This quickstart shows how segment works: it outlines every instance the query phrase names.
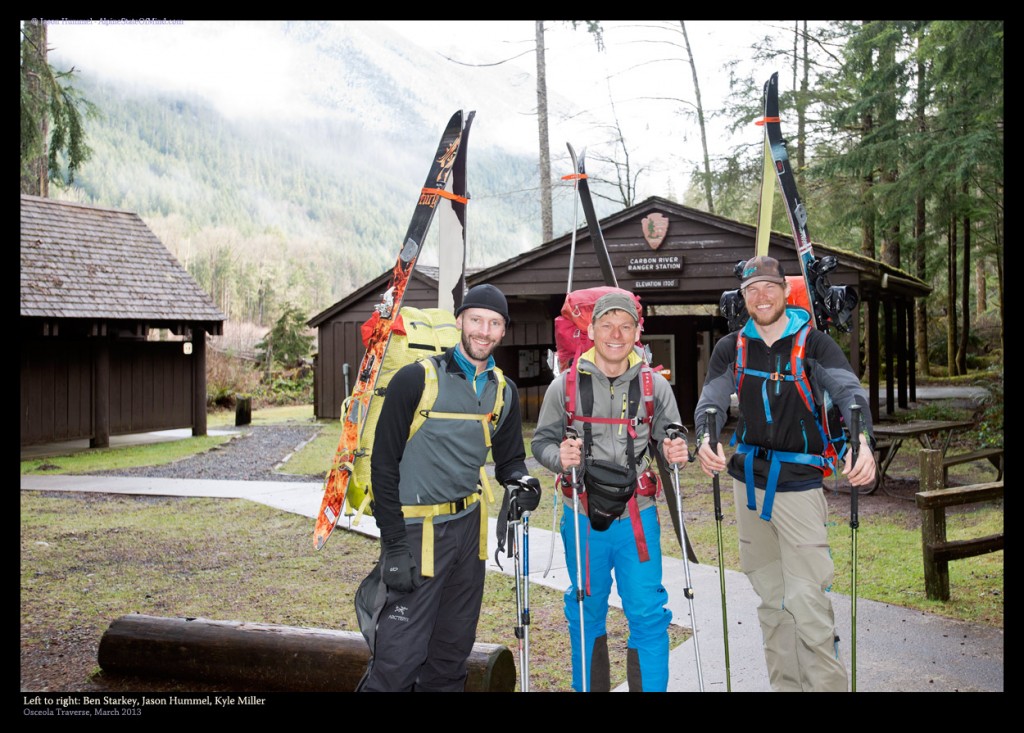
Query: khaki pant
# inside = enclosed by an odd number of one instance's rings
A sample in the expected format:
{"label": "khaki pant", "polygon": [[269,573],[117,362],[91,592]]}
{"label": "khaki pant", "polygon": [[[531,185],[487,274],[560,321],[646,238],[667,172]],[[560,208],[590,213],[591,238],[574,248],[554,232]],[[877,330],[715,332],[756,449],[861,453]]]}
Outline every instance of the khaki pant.
{"label": "khaki pant", "polygon": [[736,506],[741,567],[761,599],[758,612],[770,682],[774,691],[848,691],[847,672],[839,651],[832,606],[827,594],[835,571],[827,540],[827,506],[822,489],[776,493],[770,523],[759,517],[765,494],[763,489],[755,489],[757,510],[747,509],[746,484],[734,479],[733,486]]}

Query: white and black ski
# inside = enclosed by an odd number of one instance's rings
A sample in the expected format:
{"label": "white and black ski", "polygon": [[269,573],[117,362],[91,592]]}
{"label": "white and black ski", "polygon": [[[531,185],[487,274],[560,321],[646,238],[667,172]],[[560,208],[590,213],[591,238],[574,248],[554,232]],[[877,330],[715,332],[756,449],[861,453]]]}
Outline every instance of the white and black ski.
{"label": "white and black ski", "polygon": [[439,243],[438,262],[438,307],[453,313],[461,304],[465,289],[465,281],[467,229],[467,209],[469,197],[467,178],[467,157],[469,132],[476,111],[469,111],[465,118],[459,153],[452,170],[452,197],[443,199],[438,206]]}
{"label": "white and black ski", "polygon": [[[789,302],[807,308],[811,313],[814,324],[820,331],[834,328],[845,333],[851,329],[850,319],[859,301],[856,291],[849,286],[832,286],[828,275],[838,264],[838,259],[831,255],[820,258],[815,257],[807,225],[807,210],[799,195],[781,128],[778,93],[778,75],[776,71],[764,85],[764,117],[757,123],[765,127],[764,162],[755,249],[755,256],[767,255],[773,197],[776,179],[782,195],[795,244],[802,279],[790,279],[791,291]],[[730,332],[741,328],[749,317],[739,290],[725,291],[720,300],[720,311],[727,320]],[[736,272],[738,278],[743,263],[737,263]],[[774,169],[774,179],[770,169]]]}
{"label": "white and black ski", "polygon": [[571,144],[566,144],[573,162],[576,178],[576,186],[588,225],[590,235],[601,271],[605,286],[618,287],[617,281],[596,212],[593,203],[585,168],[585,160],[586,148],[582,149],[578,158]]}
{"label": "white and black ski", "polygon": [[828,275],[839,263],[833,255],[816,259],[807,226],[807,210],[799,195],[782,132],[779,114],[778,73],[774,72],[764,86],[764,123],[770,152],[790,223],[798,258],[815,324],[818,329],[825,331],[832,327],[845,332],[850,330],[850,318],[859,298],[851,287],[832,287]]}

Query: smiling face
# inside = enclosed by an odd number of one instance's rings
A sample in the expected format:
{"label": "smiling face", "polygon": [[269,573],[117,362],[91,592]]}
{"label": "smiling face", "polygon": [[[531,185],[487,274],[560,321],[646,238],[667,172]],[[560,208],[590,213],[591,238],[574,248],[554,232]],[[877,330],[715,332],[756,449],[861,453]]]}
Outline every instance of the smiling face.
{"label": "smiling face", "polygon": [[788,281],[784,286],[776,283],[762,281],[753,283],[743,288],[743,294],[747,311],[756,325],[766,327],[776,323],[784,315],[789,291]]}
{"label": "smiling face", "polygon": [[502,314],[488,309],[480,308],[468,308],[460,314],[456,320],[456,325],[462,331],[460,346],[464,355],[480,369],[486,366],[487,361],[501,340],[505,333],[506,322]]}
{"label": "smiling face", "polygon": [[638,336],[637,332],[638,326],[636,321],[628,312],[621,310],[611,310],[589,325],[588,335],[594,343],[596,354],[595,363],[606,376],[613,377],[622,374],[628,366],[628,359]]}

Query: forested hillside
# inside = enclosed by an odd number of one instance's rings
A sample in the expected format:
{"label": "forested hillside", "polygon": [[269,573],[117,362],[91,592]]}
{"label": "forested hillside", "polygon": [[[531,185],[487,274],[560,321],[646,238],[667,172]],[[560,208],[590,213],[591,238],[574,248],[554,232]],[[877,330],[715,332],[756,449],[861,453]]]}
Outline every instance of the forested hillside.
{"label": "forested hillside", "polygon": [[[424,86],[400,64],[438,65],[442,60],[407,48],[390,47],[379,38],[363,39],[357,29],[303,25],[284,28],[291,42],[314,59],[321,83],[307,92],[311,109],[290,118],[271,116],[228,117],[200,96],[169,92],[98,77],[84,70],[75,75],[75,85],[100,113],[88,121],[88,143],[94,152],[70,190],[53,190],[51,195],[138,212],[231,319],[268,325],[291,303],[312,316],[392,266],[444,125],[458,106],[443,107],[444,99],[416,104]],[[481,142],[477,132],[467,149],[471,197],[468,266],[488,266],[541,243],[537,156]],[[530,107],[530,91],[496,84],[483,92],[467,82],[459,99],[468,111],[477,95],[507,94],[509,115]],[[571,222],[572,189],[555,191],[555,206],[562,222]],[[434,257],[436,227],[431,231],[421,263],[429,264]],[[501,122],[478,114],[474,127],[499,127]],[[76,62],[55,52],[50,61],[67,69]]]}

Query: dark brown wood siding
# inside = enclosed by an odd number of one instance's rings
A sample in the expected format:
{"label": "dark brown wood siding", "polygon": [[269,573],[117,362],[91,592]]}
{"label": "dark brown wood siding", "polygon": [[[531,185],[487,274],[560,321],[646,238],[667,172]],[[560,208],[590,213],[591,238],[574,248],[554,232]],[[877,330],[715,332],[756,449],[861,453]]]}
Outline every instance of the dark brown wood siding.
{"label": "dark brown wood siding", "polygon": [[67,341],[46,340],[24,342],[21,349],[20,413],[21,445],[27,445],[83,439],[92,436],[92,364],[90,343],[85,340],[77,340],[72,344]]}
{"label": "dark brown wood siding", "polygon": [[150,342],[120,343],[116,342],[111,345],[110,408],[110,435],[188,427],[192,426],[193,395],[192,356],[184,354],[182,342]]}
{"label": "dark brown wood siding", "polygon": [[[93,438],[93,373],[96,341],[88,339],[34,340],[21,344],[21,446]],[[110,342],[109,407],[109,435],[115,435],[193,426],[193,369],[192,356],[184,354],[182,342],[116,342]]]}

